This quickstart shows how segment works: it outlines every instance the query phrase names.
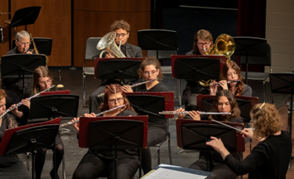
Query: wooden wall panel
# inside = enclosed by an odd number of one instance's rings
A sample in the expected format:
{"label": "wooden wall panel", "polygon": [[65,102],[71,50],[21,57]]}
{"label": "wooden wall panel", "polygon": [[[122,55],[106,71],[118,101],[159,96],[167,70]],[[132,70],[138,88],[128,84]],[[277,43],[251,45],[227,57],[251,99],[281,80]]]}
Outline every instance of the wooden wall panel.
{"label": "wooden wall panel", "polygon": [[[0,23],[3,29],[4,37],[4,39],[5,43],[1,44],[0,45],[0,57],[1,57],[7,53],[9,49],[9,45],[8,38],[9,40],[8,34],[8,30],[7,26],[8,24],[4,23],[6,22],[4,21],[9,19],[8,14],[3,14],[1,15],[0,13]],[[8,0],[0,0],[0,12],[8,12]]]}
{"label": "wooden wall panel", "polygon": [[[88,37],[102,37],[110,31],[110,25],[116,20],[122,19],[128,22],[131,26],[130,36],[127,42],[134,45],[138,45],[137,40],[137,31],[143,29],[150,29],[150,2],[147,0],[142,0],[136,1],[132,0],[120,1],[111,0],[107,1],[99,1],[91,0],[81,3],[83,2],[79,0],[75,0],[74,21],[74,65],[79,67],[83,65],[84,61],[86,41]],[[112,6],[108,5],[112,3]],[[146,52],[142,53],[146,55]],[[128,4],[129,6],[124,5]],[[121,8],[118,7],[121,5]]]}
{"label": "wooden wall panel", "polygon": [[[48,66],[71,66],[71,0],[52,0],[48,1],[44,0],[28,0],[24,1],[20,0],[11,0],[11,6],[12,18],[15,11],[22,8],[33,6],[41,6],[40,12],[35,24],[29,25],[27,27],[27,31],[32,34],[33,37],[43,37],[52,38],[52,49],[51,56],[49,56],[49,62]],[[25,26],[17,27],[17,31],[23,30]],[[14,37],[11,38],[14,39]]]}

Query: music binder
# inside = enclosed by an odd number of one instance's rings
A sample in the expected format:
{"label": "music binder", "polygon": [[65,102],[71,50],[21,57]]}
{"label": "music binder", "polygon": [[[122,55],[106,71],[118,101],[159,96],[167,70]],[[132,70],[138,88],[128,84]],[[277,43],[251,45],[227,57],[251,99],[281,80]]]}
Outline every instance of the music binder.
{"label": "music binder", "polygon": [[52,95],[65,94],[70,94],[70,90],[62,90],[58,91],[50,91],[41,93],[40,96]]}

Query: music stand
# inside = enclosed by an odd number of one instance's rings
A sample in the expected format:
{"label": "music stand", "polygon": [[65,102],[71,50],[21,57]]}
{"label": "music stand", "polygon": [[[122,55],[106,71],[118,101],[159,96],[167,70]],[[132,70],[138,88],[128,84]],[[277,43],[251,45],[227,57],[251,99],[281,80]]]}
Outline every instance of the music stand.
{"label": "music stand", "polygon": [[12,129],[8,129],[4,134],[3,138],[0,145],[1,149],[0,155],[9,155],[22,153],[31,152],[32,154],[32,178],[34,179],[35,167],[34,161],[35,157],[35,152],[33,151],[40,149],[49,147],[53,144],[54,145],[56,136],[59,128],[60,117],[49,122],[40,123],[38,124],[21,126],[17,128]]}
{"label": "music stand", "polygon": [[60,94],[70,94],[70,90],[61,90],[59,91],[54,91],[44,92],[39,95],[41,96],[51,95]]}
{"label": "music stand", "polygon": [[[37,49],[40,55],[41,54],[46,55],[46,56],[50,56],[51,54],[52,44],[52,40],[51,38],[35,37],[33,39],[35,43]],[[34,49],[34,46],[31,42],[29,49]],[[12,48],[16,47],[15,46],[15,40],[13,40]]]}
{"label": "music stand", "polygon": [[[179,148],[187,149],[200,150],[214,150],[214,149],[206,145],[206,141],[210,141],[210,137],[213,136],[221,139],[225,146],[229,151],[244,152],[245,150],[245,143],[244,139],[241,134],[237,131],[233,129],[227,127],[211,121],[198,121],[187,119],[179,119],[176,121],[177,139],[177,144]],[[231,126],[242,130],[245,127],[241,123],[225,122],[224,123]]]}
{"label": "music stand", "polygon": [[57,116],[66,117],[76,117],[77,115],[79,100],[79,96],[77,95],[63,95],[59,94],[57,95],[51,95],[36,97],[31,99],[31,106],[29,116],[29,118],[32,122],[32,119],[48,118],[48,120]]}
{"label": "music stand", "polygon": [[[123,116],[121,117],[101,117],[91,118],[81,117],[80,120],[79,143],[79,146],[85,148],[90,148],[107,149],[111,150],[114,149],[115,153],[115,167],[117,164],[117,149],[142,149],[147,147],[147,138],[148,120],[148,116],[131,116],[127,117]],[[115,168],[115,178],[117,178],[116,166]],[[101,136],[99,137],[90,137],[92,136]]]}
{"label": "music stand", "polygon": [[156,56],[158,59],[158,50],[178,50],[177,45],[177,32],[175,31],[163,29],[147,29],[143,30],[138,30],[137,34],[138,36],[138,46],[142,48],[142,50],[156,50]]}
{"label": "music stand", "polygon": [[235,41],[236,47],[235,51],[233,55],[247,56],[246,57],[246,68],[245,75],[246,83],[248,83],[247,75],[248,71],[248,56],[268,56],[268,51],[267,40],[263,38],[253,37],[233,37],[234,41]]}
{"label": "music stand", "polygon": [[44,55],[28,54],[17,54],[15,55],[8,55],[2,56],[1,63],[1,75],[2,79],[9,78],[22,78],[23,84],[23,94],[25,91],[24,82],[24,78],[31,78],[33,77],[33,73],[36,68],[40,66],[45,66],[46,64],[46,58]]}
{"label": "music stand", "polygon": [[[256,104],[258,104],[258,98],[256,97],[239,96],[235,96],[235,98],[237,102],[241,112],[241,115],[240,115],[243,119],[245,123],[249,123],[251,119],[250,116],[250,112],[252,107]],[[198,94],[197,97],[197,102],[198,110],[201,111],[205,111],[207,112],[211,110],[212,105],[215,98],[215,96],[210,95],[206,95]]]}
{"label": "music stand", "polygon": [[96,60],[99,62],[95,65],[95,77],[101,79],[118,79],[122,82],[123,79],[139,79],[138,69],[139,69],[141,64],[141,60],[123,59],[111,59],[103,60],[105,59]]}

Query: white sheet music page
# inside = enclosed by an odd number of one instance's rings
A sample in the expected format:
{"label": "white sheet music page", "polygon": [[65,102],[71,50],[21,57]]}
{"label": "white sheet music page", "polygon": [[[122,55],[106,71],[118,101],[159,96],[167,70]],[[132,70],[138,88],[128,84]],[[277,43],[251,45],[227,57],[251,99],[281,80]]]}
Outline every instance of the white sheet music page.
{"label": "white sheet music page", "polygon": [[181,178],[190,179],[205,179],[206,177],[206,176],[194,174],[189,173],[180,171],[172,170],[170,169],[160,168],[158,169],[147,176],[143,178],[146,179],[177,179]]}

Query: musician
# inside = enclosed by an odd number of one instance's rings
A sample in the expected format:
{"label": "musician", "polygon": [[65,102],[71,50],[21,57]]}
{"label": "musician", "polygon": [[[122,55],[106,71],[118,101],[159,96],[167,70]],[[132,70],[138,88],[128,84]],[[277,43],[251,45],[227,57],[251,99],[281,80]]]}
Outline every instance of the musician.
{"label": "musician", "polygon": [[[26,168],[23,163],[18,157],[17,155],[6,155],[4,156],[0,156],[0,173],[1,179],[30,179],[31,177],[29,172]],[[13,115],[9,114],[4,115],[0,120],[0,141],[1,143],[5,130],[10,129],[18,127],[16,120],[15,120]],[[1,89],[0,90],[0,115],[2,115],[6,110],[6,105],[5,107],[6,100],[5,98],[7,97],[5,91]]]}
{"label": "musician", "polygon": [[[213,44],[213,38],[210,32],[206,30],[202,29],[201,28],[194,36],[193,50],[186,53],[186,55],[206,55],[206,51],[208,51]],[[187,80],[186,79],[187,83],[182,95],[182,104],[186,105],[186,110],[197,110],[197,101],[196,97],[198,89],[198,82],[191,80]],[[201,87],[199,90],[200,94],[207,94],[209,93],[209,89],[204,88],[206,87]]]}
{"label": "musician", "polygon": [[[53,77],[50,72],[47,68],[43,66],[39,66],[34,70],[33,77],[33,87],[32,89],[27,91],[26,93],[26,97],[32,96],[40,92],[41,91],[45,90],[52,86],[54,84]],[[59,133],[56,135],[55,146],[51,146],[50,148],[53,152],[53,168],[50,173],[51,177],[54,178],[55,176],[59,177],[58,176],[57,172],[63,158],[64,152],[64,146]],[[35,159],[35,163],[36,179],[42,178],[41,177],[41,175],[43,168],[46,156],[47,148],[37,150],[36,158]],[[27,109],[20,111],[16,108],[16,109],[12,111],[18,118],[25,116],[29,117],[28,116],[28,111],[30,108],[30,102],[28,98],[24,99],[26,100],[22,100],[23,104],[27,107]],[[54,174],[55,168],[57,173],[55,173]],[[56,162],[55,160],[56,157]]]}
{"label": "musician", "polygon": [[[106,173],[108,179],[114,179],[114,150],[110,149],[99,149],[89,148],[88,152],[84,156],[79,164],[76,169],[73,175],[73,179],[93,179],[99,177],[102,173]],[[118,84],[110,84],[105,87],[105,94],[103,103],[100,108],[102,112],[103,111],[117,107],[123,105],[127,105],[123,108],[120,108],[110,112],[103,114],[103,117],[114,116],[136,116],[135,112],[131,106],[124,93],[121,86]],[[118,149],[117,158],[118,156],[117,167],[117,179],[129,179],[133,177],[139,167],[138,154],[136,150],[130,149]],[[74,124],[74,126],[79,133],[79,122]],[[85,114],[86,117],[95,117],[94,113],[90,114]],[[77,117],[71,121],[78,121]]]}
{"label": "musician", "polygon": [[[139,73],[140,78],[144,78],[146,82],[147,81],[149,80],[158,79],[157,80],[138,86],[133,88],[133,89],[128,85],[123,86],[123,91],[126,92],[169,92],[168,88],[162,83],[158,81],[162,79],[163,75],[162,74],[161,67],[160,63],[157,58],[153,57],[146,57],[141,63],[141,65],[138,71]],[[153,121],[149,119],[148,124],[148,146],[153,146],[165,140],[167,135],[167,120],[158,119]],[[142,152],[142,167],[145,174],[149,172],[151,169],[152,164],[150,148],[148,147],[147,149],[143,149]]]}
{"label": "musician", "polygon": [[[118,46],[121,40],[121,50],[126,57],[143,57],[141,48],[127,43],[128,37],[129,39],[130,29],[131,27],[129,23],[123,20],[118,20],[113,22],[113,23],[110,27],[110,31],[115,31],[117,35],[116,36],[115,41]],[[98,112],[98,108],[103,100],[103,99],[98,97],[99,94],[103,93],[104,90],[106,85],[116,83],[120,83],[119,81],[112,79],[114,80],[103,80],[98,88],[90,95],[89,100],[90,107],[89,111],[97,113]],[[107,58],[113,58],[112,54],[108,54],[104,57]]]}
{"label": "musician", "polygon": [[[239,96],[247,96],[251,97],[252,95],[252,90],[250,86],[245,84],[243,81],[242,75],[241,74],[241,70],[239,66],[233,61],[228,61],[223,67],[220,77],[221,81],[219,81],[218,84],[220,85],[210,86],[210,93],[211,95],[215,95],[218,89],[219,90],[226,89],[231,91],[234,95]],[[229,84],[226,82],[231,81],[237,81],[235,80],[239,80],[239,82],[229,83]],[[215,84],[218,82],[212,82],[210,85]]]}
{"label": "musician", "polygon": [[[199,159],[189,167],[195,169],[200,170],[209,171],[215,174],[214,178],[219,179],[236,179],[237,175],[234,171],[230,169],[222,158],[220,154],[215,151],[201,151],[200,154]],[[240,110],[237,102],[233,94],[228,90],[223,90],[218,92],[213,103],[211,111],[214,112],[230,112],[232,115],[213,115],[209,116],[209,119],[213,119],[221,121],[232,122],[242,123],[242,119],[240,116]],[[191,118],[194,120],[201,120],[201,117],[199,111],[191,111],[186,118]],[[240,160],[242,156],[240,152],[231,152],[232,156],[236,160]],[[181,112],[186,111],[181,108],[177,110],[177,112]],[[182,114],[177,116],[180,118],[184,118],[186,116]]]}
{"label": "musician", "polygon": [[255,138],[259,140],[259,142],[253,149],[249,155],[242,161],[236,160],[224,146],[221,140],[215,137],[211,137],[211,141],[206,143],[208,145],[214,148],[218,152],[219,152],[228,167],[238,175],[249,173],[249,179],[264,179],[273,178],[277,179],[286,178],[286,175],[290,159],[291,158],[292,146],[291,138],[289,133],[285,131],[281,131],[281,124],[279,112],[273,104],[263,103],[265,104],[257,104],[252,108],[251,113],[251,120],[253,124],[254,131],[251,129],[245,129],[240,133],[245,137]]}
{"label": "musician", "polygon": [[16,46],[11,50],[6,53],[6,55],[23,54],[32,54],[32,52],[30,51],[28,51],[31,43],[30,39],[30,35],[27,31],[23,30],[19,32],[18,32],[15,37],[15,44]]}

